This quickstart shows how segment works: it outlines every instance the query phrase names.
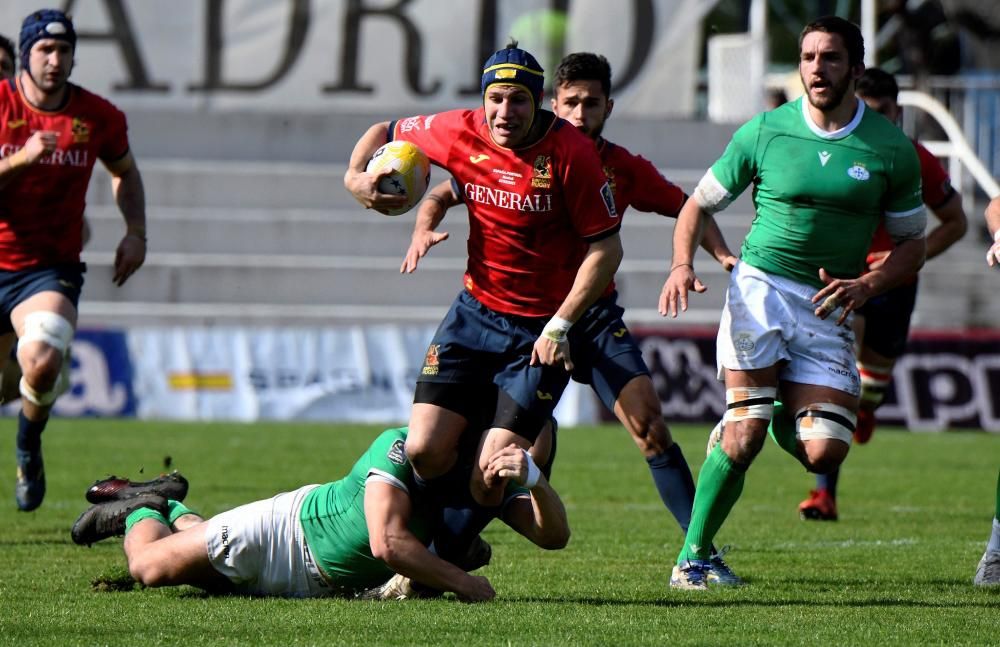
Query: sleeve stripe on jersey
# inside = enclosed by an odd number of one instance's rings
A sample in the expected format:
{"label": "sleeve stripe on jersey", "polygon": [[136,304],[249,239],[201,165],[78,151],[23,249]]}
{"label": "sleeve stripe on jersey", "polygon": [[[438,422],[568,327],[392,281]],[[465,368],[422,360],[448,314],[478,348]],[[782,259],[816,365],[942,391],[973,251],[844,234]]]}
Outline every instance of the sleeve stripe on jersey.
{"label": "sleeve stripe on jersey", "polygon": [[733,199],[733,195],[716,177],[710,168],[699,182],[694,194],[694,198],[700,207],[709,214],[714,214],[724,209],[729,206]]}
{"label": "sleeve stripe on jersey", "polygon": [[917,239],[924,237],[926,228],[927,218],[925,209],[921,206],[919,209],[909,212],[908,216],[896,215],[888,217],[884,220],[886,232],[888,233],[894,242],[898,243],[906,240]]}
{"label": "sleeve stripe on jersey", "polygon": [[404,483],[394,476],[376,468],[370,468],[366,480],[374,480],[380,482],[386,483],[408,493],[408,488]]}
{"label": "sleeve stripe on jersey", "polygon": [[395,136],[395,129],[397,124],[399,120],[391,120],[388,126],[387,141],[386,143],[393,141]]}
{"label": "sleeve stripe on jersey", "polygon": [[915,215],[924,211],[925,207],[921,205],[913,209],[902,212],[898,212],[886,211],[884,213],[887,218],[904,218],[909,217]]}
{"label": "sleeve stripe on jersey", "polygon": [[610,237],[619,232],[622,223],[618,222],[613,227],[593,235],[584,238],[585,242],[591,243],[598,242]]}

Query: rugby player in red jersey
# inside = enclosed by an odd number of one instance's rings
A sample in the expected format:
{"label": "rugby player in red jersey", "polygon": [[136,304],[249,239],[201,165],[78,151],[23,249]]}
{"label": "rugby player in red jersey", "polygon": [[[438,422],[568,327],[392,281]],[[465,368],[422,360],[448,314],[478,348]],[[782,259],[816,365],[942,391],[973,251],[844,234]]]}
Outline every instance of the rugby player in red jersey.
{"label": "rugby player in red jersey", "polygon": [[[891,381],[894,364],[904,353],[917,294],[918,276],[914,275],[909,281],[869,300],[857,313],[854,323],[857,346],[857,367],[861,380],[861,394],[854,440],[860,444],[868,443],[874,431],[875,411],[881,404]],[[922,194],[922,201],[939,221],[938,225],[927,233],[927,261],[944,252],[963,236],[967,229],[967,219],[960,196],[951,184],[949,175],[935,156],[918,142],[914,141],[920,163]],[[867,68],[857,82],[855,93],[873,110],[897,124],[902,116],[902,107],[897,103],[899,88],[893,75],[878,68]],[[799,506],[800,518],[816,520],[836,520],[838,516],[836,499],[840,468],[830,473],[816,475],[816,488]],[[883,224],[876,231],[867,257],[867,270],[873,270],[883,265],[895,246]]]}
{"label": "rugby player in red jersey", "polygon": [[[80,261],[85,196],[95,162],[100,159],[112,175],[113,193],[125,220],[126,231],[116,251],[113,281],[120,286],[142,265],[146,254],[145,203],[141,177],[130,151],[125,116],[109,102],[69,82],[77,37],[69,16],[58,10],[39,10],[24,18],[19,43],[21,70],[17,77],[0,83],[0,299],[5,316],[0,324],[0,333],[14,331],[18,338],[17,359],[23,371],[20,387],[22,406],[17,433],[15,499],[20,510],[33,510],[41,504],[46,490],[40,438],[55,399],[68,387],[68,355],[76,324],[78,303],[85,267]],[[7,349],[0,349],[0,357],[7,357]]]}
{"label": "rugby player in red jersey", "polygon": [[[573,380],[589,385],[626,428],[647,461],[655,486],[664,504],[685,532],[689,523],[695,488],[689,467],[679,445],[674,442],[663,418],[661,405],[640,350],[622,320],[623,309],[618,305],[613,282],[572,329],[570,336],[574,365]],[[676,218],[687,197],[683,190],[663,177],[651,162],[603,138],[602,132],[615,104],[611,97],[611,68],[605,57],[591,53],[571,53],[562,60],[554,75],[552,108],[556,115],[570,122],[595,142],[620,216],[631,206],[639,210]],[[411,242],[400,272],[413,272],[430,247],[447,238],[447,232],[435,232],[448,208],[463,201],[460,188],[447,181],[436,186],[421,205]],[[708,224],[703,247],[729,269],[736,262],[713,218]],[[726,578],[733,576],[719,554],[713,553],[713,577]],[[468,528],[459,533],[468,536]],[[446,509],[446,526],[450,525]]]}
{"label": "rugby player in red jersey", "polygon": [[364,172],[372,153],[389,139],[402,139],[419,145],[434,163],[448,170],[458,183],[469,209],[470,231],[464,288],[432,339],[417,383],[406,448],[417,474],[424,481],[444,475],[454,462],[459,438],[475,412],[476,394],[498,385],[500,394],[472,481],[474,496],[480,504],[499,505],[503,484],[484,480],[485,457],[513,442],[527,449],[551,414],[568,381],[572,365],[568,335],[574,323],[606,289],[622,257],[618,214],[593,143],[576,128],[540,107],[544,76],[534,56],[512,44],[488,58],[482,76],[483,107],[475,110],[458,110],[376,124],[359,140],[351,157],[344,185],[365,207],[392,208],[404,199],[377,192],[378,176]]}

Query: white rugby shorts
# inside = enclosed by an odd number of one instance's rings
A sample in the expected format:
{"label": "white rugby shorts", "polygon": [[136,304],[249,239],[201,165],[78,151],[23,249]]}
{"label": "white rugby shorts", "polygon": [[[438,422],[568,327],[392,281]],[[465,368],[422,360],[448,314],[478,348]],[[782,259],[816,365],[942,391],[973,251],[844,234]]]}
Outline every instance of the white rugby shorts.
{"label": "white rugby shorts", "polygon": [[216,570],[233,582],[238,592],[249,594],[294,597],[314,597],[327,595],[331,592],[308,551],[299,517],[302,504],[306,495],[319,485],[313,484],[263,500],[243,505],[213,517],[207,523],[205,538],[209,559]]}
{"label": "white rugby shorts", "polygon": [[860,392],[860,381],[855,362],[854,337],[851,325],[853,312],[841,326],[836,325],[838,310],[824,320],[813,314],[817,306],[810,301],[818,288],[764,272],[739,261],[732,271],[717,338],[717,363],[719,380],[724,379],[724,369],[745,370],[768,368],[782,361],[788,361],[779,372],[779,380],[829,387],[857,396]]}

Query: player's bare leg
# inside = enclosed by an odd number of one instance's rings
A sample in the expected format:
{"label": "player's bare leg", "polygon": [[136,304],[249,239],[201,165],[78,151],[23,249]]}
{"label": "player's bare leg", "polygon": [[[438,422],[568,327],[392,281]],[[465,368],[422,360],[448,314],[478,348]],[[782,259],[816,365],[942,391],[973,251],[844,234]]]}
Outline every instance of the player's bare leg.
{"label": "player's bare leg", "polygon": [[130,572],[133,578],[144,585],[152,587],[187,584],[209,590],[225,590],[232,584],[213,567],[209,559],[205,542],[206,522],[201,521],[178,532],[173,532],[159,518],[145,518],[135,523],[127,532],[123,546]]}
{"label": "player's bare leg", "polygon": [[20,382],[22,408],[19,420],[16,452],[18,467],[15,494],[19,509],[27,511],[37,508],[42,502],[45,492],[45,479],[41,448],[41,434],[46,425],[52,405],[59,393],[67,387],[68,376],[62,374],[77,318],[76,309],[67,297],[53,290],[34,294],[15,307],[11,314],[11,322],[19,337],[17,358],[24,374]]}

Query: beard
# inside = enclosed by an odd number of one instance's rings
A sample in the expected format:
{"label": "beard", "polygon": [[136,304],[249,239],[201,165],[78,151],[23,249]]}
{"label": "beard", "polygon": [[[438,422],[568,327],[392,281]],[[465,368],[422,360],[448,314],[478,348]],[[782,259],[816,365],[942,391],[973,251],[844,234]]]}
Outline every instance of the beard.
{"label": "beard", "polygon": [[[812,106],[823,112],[831,111],[839,106],[850,89],[852,79],[849,75],[845,75],[839,83],[829,85],[829,93],[824,97],[815,98],[811,92],[807,91],[806,95],[809,102]],[[803,85],[806,85],[803,79]]]}

